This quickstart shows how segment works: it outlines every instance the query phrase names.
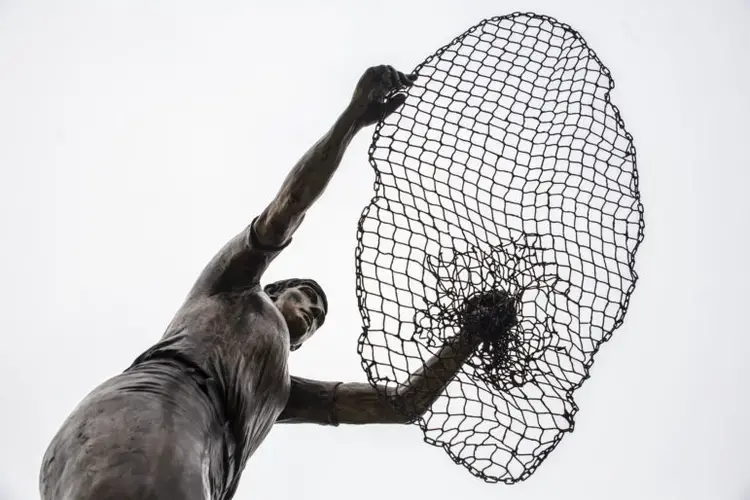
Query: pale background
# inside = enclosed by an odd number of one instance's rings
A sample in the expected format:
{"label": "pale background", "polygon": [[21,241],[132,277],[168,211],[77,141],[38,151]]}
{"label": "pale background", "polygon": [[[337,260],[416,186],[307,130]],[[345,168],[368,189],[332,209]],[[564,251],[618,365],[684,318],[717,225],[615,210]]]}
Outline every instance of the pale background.
{"label": "pale background", "polygon": [[[579,30],[611,70],[618,85],[613,95],[637,144],[648,235],[638,257],[639,284],[624,326],[600,352],[590,379],[579,392],[577,425],[531,479],[516,486],[487,485],[452,463],[442,450],[423,444],[418,427],[324,428],[305,426],[276,428],[249,464],[236,499],[349,499],[668,500],[737,500],[750,498],[750,377],[748,327],[748,159],[750,4],[746,1],[410,1],[296,1],[273,7],[250,1],[0,1],[0,315],[3,319],[0,406],[0,500],[37,499],[37,473],[44,449],[66,415],[93,386],[122,370],[161,334],[195,277],[215,251],[260,212],[298,157],[325,132],[343,108],[363,68],[385,62],[406,70],[482,18],[524,9],[549,14]],[[265,279],[304,276],[316,277],[330,294],[331,310],[325,329],[291,359],[294,373],[326,379],[365,380],[355,351],[360,325],[354,294],[355,224],[370,195],[373,175],[365,157],[370,131],[357,137],[327,193]]]}

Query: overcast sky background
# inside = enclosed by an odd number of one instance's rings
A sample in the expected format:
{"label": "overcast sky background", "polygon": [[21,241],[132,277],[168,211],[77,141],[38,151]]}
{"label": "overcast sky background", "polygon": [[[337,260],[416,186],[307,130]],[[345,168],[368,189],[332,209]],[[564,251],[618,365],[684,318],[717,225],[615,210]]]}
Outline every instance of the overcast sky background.
{"label": "overcast sky background", "polygon": [[[577,29],[611,70],[617,86],[613,94],[637,146],[648,234],[636,262],[641,278],[624,325],[599,354],[590,379],[577,394],[577,426],[530,479],[516,486],[486,485],[450,460],[442,450],[423,444],[418,427],[322,428],[311,426],[277,427],[250,461],[236,499],[347,499],[668,500],[750,500],[750,345],[748,323],[748,175],[750,4],[746,1],[404,1],[330,1],[281,3],[242,1],[0,1],[0,314],[3,320],[0,407],[0,500],[37,499],[37,477],[42,453],[65,417],[92,387],[120,371],[159,338],[198,273],[218,248],[261,211],[294,163],[333,123],[365,67],[386,62],[407,71],[444,43],[486,17],[522,10],[549,14]],[[270,269],[265,280],[307,275],[320,281],[329,295],[331,310],[324,330],[291,359],[294,374],[325,379],[365,381],[355,347],[361,324],[354,294],[355,223],[371,194],[373,174],[365,159],[371,131],[356,138],[328,192],[311,212],[292,245]]]}

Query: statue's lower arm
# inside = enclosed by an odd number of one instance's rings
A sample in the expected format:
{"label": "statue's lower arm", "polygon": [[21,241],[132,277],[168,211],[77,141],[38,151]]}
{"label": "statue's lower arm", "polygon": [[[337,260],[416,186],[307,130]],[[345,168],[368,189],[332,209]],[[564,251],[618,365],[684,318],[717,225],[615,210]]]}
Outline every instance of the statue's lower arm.
{"label": "statue's lower arm", "polygon": [[337,390],[334,410],[339,423],[365,424],[370,423],[407,423],[419,418],[429,409],[483,342],[495,343],[502,339],[506,330],[516,324],[516,304],[514,298],[501,291],[493,290],[479,294],[467,300],[460,312],[462,327],[460,333],[448,339],[435,355],[398,387],[364,384],[342,384]]}
{"label": "statue's lower arm", "polygon": [[321,195],[339,166],[345,152],[354,136],[362,129],[389,115],[401,106],[406,98],[403,94],[389,95],[414,84],[415,77],[406,75],[389,66],[378,66],[367,69],[359,81],[350,102],[329,131],[303,155],[286,178],[280,190],[256,222],[256,231],[260,240],[267,245],[280,245],[289,239],[301,222],[307,210]]}

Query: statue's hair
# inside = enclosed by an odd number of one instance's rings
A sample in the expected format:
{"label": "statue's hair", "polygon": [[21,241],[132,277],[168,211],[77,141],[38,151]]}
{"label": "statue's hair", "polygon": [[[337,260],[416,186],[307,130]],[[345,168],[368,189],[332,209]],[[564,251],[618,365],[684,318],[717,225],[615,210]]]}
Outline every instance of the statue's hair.
{"label": "statue's hair", "polygon": [[325,316],[328,311],[328,304],[327,297],[321,286],[314,280],[310,279],[299,279],[294,278],[290,279],[282,280],[267,284],[264,288],[264,292],[274,301],[285,289],[302,285],[309,285],[320,296],[323,304],[324,314],[322,317],[318,318],[318,326],[321,327],[325,320]]}

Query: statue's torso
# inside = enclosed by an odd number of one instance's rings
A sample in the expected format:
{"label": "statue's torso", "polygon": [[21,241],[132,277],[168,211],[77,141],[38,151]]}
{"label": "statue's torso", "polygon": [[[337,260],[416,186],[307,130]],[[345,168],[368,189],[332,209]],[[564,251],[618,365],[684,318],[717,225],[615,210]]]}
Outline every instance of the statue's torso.
{"label": "statue's torso", "polygon": [[[107,495],[111,488],[133,487],[133,497],[143,497],[153,489],[175,492],[185,490],[186,498],[221,500],[231,496],[245,463],[267,435],[288,401],[290,382],[288,367],[289,337],[284,320],[265,294],[257,287],[230,294],[195,297],[183,306],[160,342],[140,356],[129,369],[107,381],[90,393],[67,420],[49,447],[43,464],[41,480],[43,499],[64,498],[65,491],[77,498]],[[169,477],[174,477],[179,484],[170,483]]]}
{"label": "statue's torso", "polygon": [[257,286],[245,291],[200,298],[188,303],[179,311],[162,340],[154,349],[157,353],[162,345],[186,354],[209,374],[222,397],[235,432],[243,437],[243,463],[255,450],[267,433],[286,404],[289,396],[290,380],[288,368],[289,334],[284,319],[266,294]]}

